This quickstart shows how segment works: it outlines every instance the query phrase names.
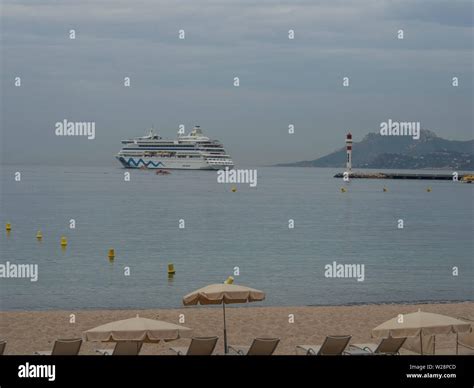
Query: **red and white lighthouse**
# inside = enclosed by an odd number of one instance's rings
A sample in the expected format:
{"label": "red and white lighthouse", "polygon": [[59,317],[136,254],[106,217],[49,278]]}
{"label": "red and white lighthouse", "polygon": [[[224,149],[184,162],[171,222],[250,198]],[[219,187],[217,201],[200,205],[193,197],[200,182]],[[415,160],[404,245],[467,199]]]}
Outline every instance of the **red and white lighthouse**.
{"label": "red and white lighthouse", "polygon": [[348,172],[351,172],[352,166],[352,135],[349,131],[346,136],[346,151],[347,155],[346,166]]}

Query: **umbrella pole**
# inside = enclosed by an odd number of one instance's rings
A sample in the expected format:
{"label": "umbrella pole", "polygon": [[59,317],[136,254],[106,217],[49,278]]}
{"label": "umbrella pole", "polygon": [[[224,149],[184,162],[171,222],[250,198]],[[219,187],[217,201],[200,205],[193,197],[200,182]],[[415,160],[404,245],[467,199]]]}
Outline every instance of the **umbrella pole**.
{"label": "umbrella pole", "polygon": [[458,352],[459,347],[458,336],[458,331],[456,334],[456,355],[460,354]]}
{"label": "umbrella pole", "polygon": [[420,329],[420,343],[421,355],[423,355],[423,345],[422,336],[422,332]]}
{"label": "umbrella pole", "polygon": [[228,354],[227,338],[226,325],[225,305],[225,302],[223,302],[223,310],[224,328],[224,348],[225,354]]}

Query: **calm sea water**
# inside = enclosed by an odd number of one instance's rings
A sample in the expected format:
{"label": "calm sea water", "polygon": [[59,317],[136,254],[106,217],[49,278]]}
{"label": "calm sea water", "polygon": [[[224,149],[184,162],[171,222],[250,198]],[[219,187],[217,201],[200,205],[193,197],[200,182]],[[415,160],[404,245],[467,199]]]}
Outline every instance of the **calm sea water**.
{"label": "calm sea water", "polygon": [[[149,171],[131,170],[131,182],[124,182],[122,168],[41,167],[9,166],[1,169],[1,205],[0,262],[39,264],[39,280],[33,283],[26,279],[0,279],[0,309],[145,308],[180,307],[182,295],[210,283],[222,282],[239,266],[240,273],[235,282],[264,290],[268,297],[261,305],[306,305],[437,300],[471,300],[473,296],[473,185],[440,181],[404,181],[354,180],[348,184],[348,192],[341,193],[342,180],[331,178],[337,170],[306,168],[258,168],[258,185],[255,189],[241,183],[234,194],[230,185],[218,184],[215,172],[197,171],[174,171],[168,176],[157,176]],[[365,281],[359,282],[354,279],[329,279],[324,277],[324,265],[334,262],[365,264]],[[168,262],[174,263],[177,272],[173,280],[168,279],[166,271]],[[59,246],[60,235],[66,235],[70,244],[64,252]],[[113,264],[107,260],[107,250],[113,247],[117,252]],[[12,222],[13,231],[8,237],[3,229],[6,222]],[[14,182],[14,171],[22,171],[22,182]],[[34,237],[39,228],[44,235],[40,243]],[[76,219],[76,229],[69,229],[69,219]],[[178,229],[179,219],[185,219],[185,229]],[[288,219],[294,219],[295,229],[288,229]],[[398,219],[404,219],[404,229],[397,229]],[[459,276],[452,276],[453,266],[459,267]],[[130,276],[124,276],[124,267],[130,267]],[[381,192],[384,185],[389,192]]]}

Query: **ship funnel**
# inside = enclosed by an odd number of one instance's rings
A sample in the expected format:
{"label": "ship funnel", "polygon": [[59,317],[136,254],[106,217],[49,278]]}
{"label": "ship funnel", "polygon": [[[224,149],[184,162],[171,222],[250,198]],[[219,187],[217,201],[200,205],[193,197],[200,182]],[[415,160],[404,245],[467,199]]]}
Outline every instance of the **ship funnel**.
{"label": "ship funnel", "polygon": [[199,125],[195,125],[191,134],[194,135],[201,135],[202,133],[202,131]]}

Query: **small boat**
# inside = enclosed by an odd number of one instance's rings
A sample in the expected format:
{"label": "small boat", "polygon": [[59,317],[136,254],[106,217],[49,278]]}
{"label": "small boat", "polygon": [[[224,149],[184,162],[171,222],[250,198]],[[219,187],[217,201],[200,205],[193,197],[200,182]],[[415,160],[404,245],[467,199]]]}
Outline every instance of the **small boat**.
{"label": "small boat", "polygon": [[156,171],[156,175],[169,175],[170,173],[170,172],[166,170],[159,169]]}

